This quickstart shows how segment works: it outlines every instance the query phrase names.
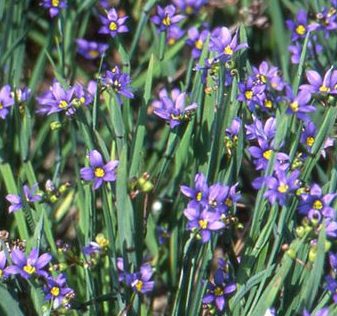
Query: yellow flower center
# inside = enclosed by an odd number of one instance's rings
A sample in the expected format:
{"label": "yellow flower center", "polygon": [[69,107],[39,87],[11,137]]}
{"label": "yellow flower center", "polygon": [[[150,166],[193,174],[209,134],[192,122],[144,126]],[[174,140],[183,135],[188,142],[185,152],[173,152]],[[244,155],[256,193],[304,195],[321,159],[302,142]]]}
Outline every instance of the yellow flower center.
{"label": "yellow flower center", "polygon": [[173,38],[169,38],[168,40],[168,44],[171,46],[175,44],[176,42],[177,41]]}
{"label": "yellow flower center", "polygon": [[193,13],[193,8],[190,6],[186,6],[185,12],[190,15],[191,14]]}
{"label": "yellow flower center", "polygon": [[3,271],[4,270],[0,269],[0,277],[4,276],[3,275]]}
{"label": "yellow flower center", "polygon": [[57,287],[53,287],[50,292],[52,295],[52,296],[56,297],[59,296],[60,292],[60,289]]}
{"label": "yellow flower center", "polygon": [[266,99],[264,102],[265,107],[268,108],[272,108],[273,104],[271,100]]}
{"label": "yellow flower center", "polygon": [[293,101],[295,102],[290,103],[290,107],[293,112],[297,112],[299,108],[299,105],[297,101]]}
{"label": "yellow flower center", "polygon": [[88,53],[90,57],[95,58],[99,56],[99,52],[96,50],[90,50]]}
{"label": "yellow flower center", "polygon": [[36,271],[35,267],[34,267],[29,264],[28,264],[24,266],[23,269],[25,272],[31,275],[32,274]]}
{"label": "yellow flower center", "polygon": [[196,196],[196,200],[199,201],[201,201],[202,197],[202,192],[198,192]]}
{"label": "yellow flower center", "polygon": [[53,7],[58,7],[60,3],[60,0],[52,0],[51,3]]}
{"label": "yellow flower center", "polygon": [[323,203],[319,200],[315,200],[313,204],[313,208],[317,210],[321,210],[323,207]]}
{"label": "yellow flower center", "polygon": [[183,117],[180,113],[179,115],[171,114],[171,119],[176,120],[182,120]]}
{"label": "yellow flower center", "polygon": [[117,23],[112,21],[111,23],[110,21],[109,28],[111,31],[115,31],[119,28],[118,27]]}
{"label": "yellow flower center", "polygon": [[68,107],[68,103],[64,100],[60,101],[60,102],[58,106],[59,108],[64,109]]}
{"label": "yellow flower center", "polygon": [[287,184],[281,183],[278,187],[278,191],[281,193],[286,193],[288,191],[289,187]]}
{"label": "yellow flower center", "polygon": [[226,55],[232,55],[233,54],[233,50],[232,49],[229,45],[225,47],[224,52]]}
{"label": "yellow flower center", "polygon": [[245,93],[245,97],[247,100],[251,100],[253,96],[253,91],[251,90],[247,90]]}
{"label": "yellow flower center", "polygon": [[195,48],[198,48],[196,49],[201,50],[203,48],[203,44],[202,40],[198,39],[199,40],[195,41]]}
{"label": "yellow flower center", "polygon": [[304,35],[306,31],[306,29],[304,25],[298,25],[296,28],[296,33],[300,35]]}
{"label": "yellow flower center", "polygon": [[225,205],[229,207],[232,207],[233,203],[233,201],[229,198],[228,197],[225,201]]}
{"label": "yellow flower center", "polygon": [[3,109],[3,105],[0,101],[0,109]]}
{"label": "yellow flower center", "polygon": [[171,24],[171,20],[169,16],[167,14],[162,21],[163,25],[168,26],[172,25]]}
{"label": "yellow flower center", "polygon": [[330,91],[330,88],[324,85],[322,85],[319,89],[319,91],[325,93]]}
{"label": "yellow flower center", "polygon": [[199,220],[198,224],[199,222],[199,227],[202,229],[206,229],[208,224],[208,221],[206,220]]}
{"label": "yellow flower center", "polygon": [[272,154],[273,151],[270,149],[268,150],[267,150],[263,153],[263,157],[267,160],[269,160],[271,158]]}
{"label": "yellow flower center", "polygon": [[135,283],[135,287],[139,293],[142,289],[143,287],[143,282],[141,280],[137,280],[136,285]]}
{"label": "yellow flower center", "polygon": [[79,100],[81,104],[84,104],[86,100],[85,97],[81,97]]}
{"label": "yellow flower center", "polygon": [[312,147],[315,141],[315,138],[311,136],[309,136],[308,138],[307,136],[306,143],[309,147]]}
{"label": "yellow flower center", "polygon": [[265,75],[259,74],[257,76],[259,80],[263,83],[266,83],[267,81],[267,79]]}
{"label": "yellow flower center", "polygon": [[216,287],[214,291],[215,296],[220,296],[224,294],[222,293],[224,293],[222,288],[220,287]]}
{"label": "yellow flower center", "polygon": [[103,168],[98,167],[96,168],[95,169],[94,173],[97,178],[102,178],[103,176],[104,178],[105,172]]}

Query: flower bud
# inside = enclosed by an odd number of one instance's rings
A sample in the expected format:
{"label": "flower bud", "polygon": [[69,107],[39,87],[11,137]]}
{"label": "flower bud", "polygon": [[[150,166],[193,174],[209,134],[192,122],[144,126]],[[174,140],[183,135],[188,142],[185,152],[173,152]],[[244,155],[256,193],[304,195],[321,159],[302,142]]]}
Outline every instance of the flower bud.
{"label": "flower bud", "polygon": [[61,122],[57,121],[54,121],[50,123],[50,128],[52,131],[60,129],[62,126]]}

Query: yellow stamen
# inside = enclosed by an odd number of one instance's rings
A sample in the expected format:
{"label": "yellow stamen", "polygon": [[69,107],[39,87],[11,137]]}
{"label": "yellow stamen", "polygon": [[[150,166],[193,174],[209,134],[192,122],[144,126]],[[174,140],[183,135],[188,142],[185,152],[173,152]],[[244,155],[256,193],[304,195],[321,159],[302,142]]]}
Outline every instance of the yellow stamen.
{"label": "yellow stamen", "polygon": [[171,46],[175,44],[176,42],[177,41],[173,38],[169,38],[168,40],[168,44]]}
{"label": "yellow stamen", "polygon": [[52,295],[52,296],[56,297],[59,296],[60,292],[60,289],[57,287],[53,287],[50,292]]}
{"label": "yellow stamen", "polygon": [[293,101],[295,102],[290,103],[290,107],[293,112],[297,112],[299,108],[299,105],[297,101]]}
{"label": "yellow stamen", "polygon": [[203,194],[202,196],[202,192],[198,192],[196,196],[196,200],[199,201],[201,201]]}
{"label": "yellow stamen", "polygon": [[263,157],[267,160],[269,160],[271,158],[273,150],[272,152],[271,148],[270,150],[267,150],[263,153]]}
{"label": "yellow stamen", "polygon": [[259,74],[257,76],[259,80],[263,83],[266,83],[267,81],[267,79],[265,75]]}
{"label": "yellow stamen", "polygon": [[281,193],[286,193],[288,191],[289,187],[287,184],[281,183],[278,187],[278,191]]}
{"label": "yellow stamen", "polygon": [[103,176],[104,178],[105,172],[103,168],[98,167],[96,168],[95,169],[94,173],[97,178],[102,178]]}
{"label": "yellow stamen", "polygon": [[28,264],[24,266],[23,269],[25,272],[31,275],[32,274],[36,271],[35,267],[34,267],[29,264]]}
{"label": "yellow stamen", "polygon": [[304,35],[306,33],[306,29],[304,25],[298,25],[296,28],[296,33],[300,35]]}
{"label": "yellow stamen", "polygon": [[225,47],[224,52],[226,55],[232,55],[233,54],[233,50],[232,49],[229,45]]}
{"label": "yellow stamen", "polygon": [[271,100],[266,99],[264,102],[265,107],[268,108],[272,108],[273,104]]}
{"label": "yellow stamen", "polygon": [[81,97],[79,100],[81,104],[84,104],[86,100],[85,97]]}
{"label": "yellow stamen", "polygon": [[308,138],[307,136],[306,143],[309,147],[312,147],[315,141],[315,138],[311,136],[309,136]]}
{"label": "yellow stamen", "polygon": [[218,287],[216,287],[214,291],[214,293],[216,296],[220,296],[224,294],[222,293],[224,293],[222,288]]}
{"label": "yellow stamen", "polygon": [[53,7],[58,7],[60,3],[60,0],[52,0],[51,3]]}
{"label": "yellow stamen", "polygon": [[162,21],[163,25],[168,26],[172,25],[171,24],[171,20],[169,16],[167,14],[164,19]]}
{"label": "yellow stamen", "polygon": [[60,102],[58,106],[59,108],[64,109],[68,107],[68,103],[64,100],[60,101]]}
{"label": "yellow stamen", "polygon": [[325,86],[326,85],[322,85],[319,89],[319,91],[325,93],[330,91],[330,88]]}
{"label": "yellow stamen", "polygon": [[245,97],[247,100],[251,100],[253,96],[253,91],[251,90],[247,90],[245,93]]}
{"label": "yellow stamen", "polygon": [[0,109],[4,109],[2,108],[4,107],[2,103],[0,101]]}
{"label": "yellow stamen", "polygon": [[193,8],[190,6],[186,6],[185,12],[189,15],[193,13]]}
{"label": "yellow stamen", "polygon": [[198,222],[201,229],[206,229],[208,224],[208,221],[206,220],[199,220],[199,222]]}
{"label": "yellow stamen", "polygon": [[136,285],[135,283],[135,287],[139,293],[142,289],[143,287],[143,282],[141,280],[137,280]]}
{"label": "yellow stamen", "polygon": [[313,204],[313,208],[317,210],[321,210],[323,207],[323,203],[319,200],[315,200]]}
{"label": "yellow stamen", "polygon": [[111,31],[115,31],[119,28],[118,27],[117,23],[112,21],[111,23],[110,21],[109,28]]}
{"label": "yellow stamen", "polygon": [[198,39],[194,44],[195,44],[195,48],[199,49],[197,50],[202,50],[203,46],[203,44],[202,40]]}
{"label": "yellow stamen", "polygon": [[95,58],[99,56],[99,52],[96,50],[90,50],[88,53],[90,57]]}
{"label": "yellow stamen", "polygon": [[229,207],[232,207],[233,203],[233,201],[229,198],[228,197],[225,201],[225,205]]}
{"label": "yellow stamen", "polygon": [[4,270],[0,269],[0,279],[3,275],[3,271]]}

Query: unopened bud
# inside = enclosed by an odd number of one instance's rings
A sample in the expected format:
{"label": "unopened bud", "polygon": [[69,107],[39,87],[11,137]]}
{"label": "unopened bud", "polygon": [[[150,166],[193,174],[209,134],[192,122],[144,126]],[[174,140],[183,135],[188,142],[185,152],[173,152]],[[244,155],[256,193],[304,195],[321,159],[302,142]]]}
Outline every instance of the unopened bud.
{"label": "unopened bud", "polygon": [[61,128],[62,126],[61,122],[57,121],[54,121],[50,123],[50,128],[53,132],[53,130],[57,130]]}

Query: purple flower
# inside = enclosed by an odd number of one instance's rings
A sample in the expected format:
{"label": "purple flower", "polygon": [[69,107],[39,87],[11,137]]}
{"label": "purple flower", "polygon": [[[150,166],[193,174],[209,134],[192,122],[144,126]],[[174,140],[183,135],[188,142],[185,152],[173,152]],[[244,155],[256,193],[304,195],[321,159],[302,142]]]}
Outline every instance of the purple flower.
{"label": "purple flower", "polygon": [[276,133],[276,119],[273,117],[268,118],[263,126],[263,122],[253,116],[253,122],[251,125],[247,125],[245,126],[247,131],[246,130],[247,139],[250,140],[256,140],[259,142],[267,142],[272,143]]}
{"label": "purple flower", "polygon": [[9,108],[14,105],[15,101],[12,95],[11,88],[9,85],[6,85],[2,87],[0,91],[0,117],[3,119],[5,119],[9,112]]}
{"label": "purple flower", "polygon": [[47,278],[46,281],[47,282],[43,289],[43,290],[45,294],[45,300],[47,301],[52,300],[53,302],[53,309],[56,309],[63,305],[68,305],[69,300],[73,298],[75,294],[73,290],[67,286],[67,282],[65,277],[64,274],[59,274],[56,278],[50,277]]}
{"label": "purple flower", "polygon": [[36,192],[38,188],[38,184],[34,184],[36,185],[33,185],[31,189],[30,189],[28,185],[24,185],[22,191],[23,189],[23,197],[20,195],[13,194],[9,194],[6,196],[6,200],[10,202],[11,204],[9,208],[9,213],[16,212],[22,208],[23,208],[23,203],[22,198],[24,198],[27,203],[33,203],[41,200],[42,199],[41,195],[37,194],[36,193]]}
{"label": "purple flower", "polygon": [[78,53],[87,59],[95,59],[102,56],[105,52],[108,49],[109,45],[103,43],[99,43],[94,41],[88,41],[84,39],[77,39],[76,41]]}
{"label": "purple flower", "polygon": [[116,180],[116,169],[119,163],[117,160],[111,161],[106,164],[104,164],[102,156],[97,150],[93,150],[89,152],[89,157],[90,167],[85,167],[80,170],[81,177],[86,181],[94,181],[94,190],[98,189],[104,182],[110,182]]}
{"label": "purple flower", "polygon": [[318,312],[312,313],[310,314],[306,309],[304,310],[302,316],[329,316],[329,308],[323,308],[317,311]]}
{"label": "purple flower", "polygon": [[181,185],[180,188],[181,192],[186,196],[192,200],[188,203],[188,207],[192,208],[196,208],[200,205],[206,206],[208,202],[208,189],[207,180],[203,173],[198,173],[195,175],[194,182],[194,188],[189,187],[185,185]]}
{"label": "purple flower", "polygon": [[329,38],[328,37],[331,31],[333,31],[337,29],[337,25],[336,18],[337,18],[336,11],[336,6],[332,3],[331,3],[333,7],[332,8],[328,8],[324,7],[322,11],[316,14],[316,18],[318,22],[319,28],[319,30],[323,31],[325,38]]}
{"label": "purple flower", "polygon": [[97,243],[92,241],[86,246],[84,246],[82,250],[83,250],[84,255],[89,256],[95,255],[96,254],[100,254],[102,251],[102,247]]}
{"label": "purple flower", "polygon": [[48,92],[43,93],[40,97],[37,97],[37,102],[38,100],[39,106],[38,113],[43,114],[49,115],[53,113],[64,111],[66,115],[70,116],[74,114],[76,110],[72,103],[75,89],[73,88],[64,89],[59,82],[55,81]]}
{"label": "purple flower", "polygon": [[235,33],[233,38],[228,28],[224,27],[220,28],[216,29],[212,32],[211,37],[210,46],[210,50],[218,53],[217,58],[225,62],[232,58],[233,54],[239,50],[249,47],[247,43],[238,44],[238,32]]}
{"label": "purple flower", "polygon": [[257,170],[263,170],[267,168],[268,163],[272,156],[273,150],[272,146],[268,143],[264,141],[260,141],[258,146],[249,146],[248,150],[250,154],[253,158],[253,161]]}
{"label": "purple flower", "polygon": [[192,47],[192,56],[194,59],[198,59],[200,57],[204,44],[208,38],[209,32],[208,30],[204,30],[199,33],[198,29],[195,27],[193,27],[188,30],[188,38],[186,42],[187,44],[188,45]]}
{"label": "purple flower", "polygon": [[291,90],[288,90],[287,93],[288,99],[289,97],[288,104],[287,113],[290,114],[295,114],[298,119],[303,120],[308,120],[309,118],[307,114],[308,113],[317,111],[315,110],[317,109],[313,106],[308,104],[311,100],[311,96],[310,92],[306,91],[303,90],[299,92],[297,96],[294,96]]}
{"label": "purple flower", "polygon": [[256,106],[260,106],[260,108],[263,104],[263,100],[265,97],[264,93],[265,87],[261,85],[256,85],[250,78],[244,83],[239,83],[239,93],[237,97],[237,100],[246,103],[250,111],[252,112],[255,110]]}
{"label": "purple flower", "polygon": [[179,23],[179,22],[185,18],[185,16],[183,15],[176,15],[176,8],[174,5],[170,5],[163,7],[157,5],[157,15],[153,16],[151,20],[158,28],[160,32],[166,31],[175,24]]}
{"label": "purple flower", "polygon": [[93,81],[89,82],[88,87],[85,87],[79,83],[75,83],[74,88],[74,97],[72,101],[72,103],[75,107],[79,107],[83,105],[86,106],[90,105],[93,101],[96,93],[97,86],[96,82]]}
{"label": "purple flower", "polygon": [[128,18],[128,16],[120,17],[119,16],[116,10],[117,9],[112,8],[107,12],[107,16],[100,16],[101,23],[103,24],[101,28],[100,28],[98,32],[102,34],[109,34],[113,37],[116,37],[118,33],[124,33],[129,31],[126,25],[124,25],[126,21]]}
{"label": "purple flower", "polygon": [[16,89],[11,93],[12,96],[17,103],[23,103],[27,101],[30,98],[31,94],[31,90],[29,88],[25,87],[21,89],[20,88]]}
{"label": "purple flower", "polygon": [[51,261],[52,257],[48,252],[39,256],[39,249],[33,248],[27,258],[24,253],[19,249],[13,249],[11,253],[11,257],[13,264],[6,269],[9,274],[20,274],[22,278],[29,279],[33,275],[38,275],[47,278],[49,274],[43,270],[47,264]]}
{"label": "purple flower", "polygon": [[120,71],[119,67],[115,66],[112,70],[113,71],[106,71],[104,76],[102,78],[102,83],[105,87],[110,88],[118,95],[121,95],[127,98],[133,98],[134,96],[130,87],[131,79],[129,75]]}
{"label": "purple flower", "polygon": [[269,64],[265,61],[263,61],[259,66],[258,68],[254,67],[252,68],[253,72],[252,76],[254,84],[265,85],[267,85],[276,90],[279,91],[283,90],[285,84],[282,78],[279,74],[279,70],[277,67],[273,66],[269,66]]}
{"label": "purple flower", "polygon": [[61,9],[63,9],[67,7],[67,1],[65,0],[42,0],[41,4],[43,8],[49,9],[49,13],[52,18],[60,14]]}
{"label": "purple flower", "polygon": [[208,0],[172,0],[173,3],[182,11],[189,15],[193,14],[194,13],[198,13],[202,6],[206,5],[208,2]]}
{"label": "purple flower", "polygon": [[154,110],[154,114],[163,119],[169,122],[170,126],[172,129],[180,124],[184,121],[189,121],[191,114],[198,106],[195,102],[185,107],[186,99],[186,93],[181,93],[176,97],[176,101],[170,98],[165,96],[161,97],[159,101],[157,99],[153,104]]}
{"label": "purple flower", "polygon": [[135,273],[127,273],[125,277],[125,283],[132,288],[133,292],[145,294],[148,293],[152,291],[154,287],[154,281],[151,280],[153,274],[153,270],[150,264],[145,263],[140,267],[140,271]]}
{"label": "purple flower", "polygon": [[[311,120],[304,125],[304,128],[300,138],[301,142],[305,147],[309,153],[312,153],[312,148],[316,140],[316,127],[315,125]],[[334,142],[334,140],[328,137],[325,141],[323,148],[321,151],[321,155],[325,158],[326,157],[326,153],[325,149],[329,148],[329,147],[333,146]]]}
{"label": "purple flower", "polygon": [[337,271],[337,253],[329,252],[329,262],[330,266],[333,271]]}
{"label": "purple flower", "polygon": [[214,282],[208,282],[207,291],[202,300],[203,304],[211,305],[215,306],[218,311],[221,312],[224,310],[226,304],[226,300],[229,295],[236,291],[236,284],[230,280],[228,276],[224,272],[221,268],[216,270],[214,277]]}
{"label": "purple flower", "polygon": [[310,84],[305,84],[300,86],[300,89],[314,94],[319,94],[323,95],[332,94],[337,94],[336,86],[337,84],[337,70],[333,70],[332,66],[326,73],[323,79],[321,76],[317,71],[311,70],[306,71],[306,77],[309,83]]}
{"label": "purple flower", "polygon": [[7,260],[4,251],[0,251],[0,280],[6,279],[9,275],[8,270],[6,267],[6,264]]}
{"label": "purple flower", "polygon": [[323,195],[322,190],[318,184],[312,184],[311,188],[309,193],[301,195],[301,201],[298,208],[300,214],[307,216],[312,220],[316,220],[320,221],[323,215],[326,218],[330,218],[334,219],[336,212],[330,205],[335,198],[336,198],[337,194],[327,194]]}
{"label": "purple flower", "polygon": [[337,303],[337,281],[329,275],[325,277],[325,280],[327,283],[325,288],[333,294],[333,297],[334,303]]}
{"label": "purple flower", "polygon": [[212,230],[213,231],[217,231],[225,227],[225,225],[220,219],[221,216],[220,213],[210,211],[206,208],[203,208],[199,206],[195,208],[187,208],[184,210],[184,214],[188,220],[187,229],[192,231],[196,231],[200,234],[203,244],[210,240]]}
{"label": "purple flower", "polygon": [[170,46],[174,45],[177,41],[178,40],[183,36],[185,32],[179,26],[175,25],[174,25],[168,29],[166,41]]}
{"label": "purple flower", "polygon": [[144,294],[148,293],[152,291],[155,283],[151,279],[153,275],[153,270],[150,264],[146,263],[142,264],[139,272],[129,273],[125,271],[124,266],[123,258],[117,258],[117,267],[119,271],[119,281],[124,282],[127,286],[131,287],[134,292]]}
{"label": "purple flower", "polygon": [[296,20],[295,21],[289,20],[286,21],[287,27],[291,30],[292,34],[291,39],[293,42],[299,39],[305,38],[306,35],[308,31],[312,31],[318,28],[318,24],[317,23],[313,23],[309,24],[308,22],[307,13],[305,10],[299,10],[296,16]]}
{"label": "purple flower", "polygon": [[299,187],[299,180],[300,170],[296,170],[287,175],[286,170],[278,169],[274,172],[274,176],[269,176],[262,179],[260,178],[256,179],[253,183],[253,187],[257,189],[261,188],[262,184],[265,183],[268,189],[263,196],[268,199],[271,204],[279,203],[279,205],[284,206],[289,198],[294,195],[294,193]]}

